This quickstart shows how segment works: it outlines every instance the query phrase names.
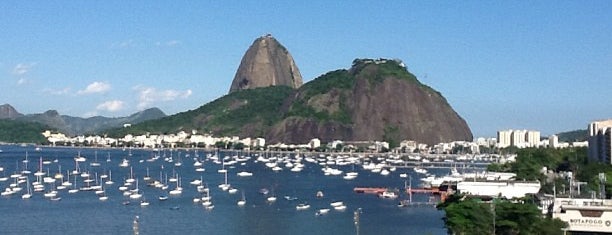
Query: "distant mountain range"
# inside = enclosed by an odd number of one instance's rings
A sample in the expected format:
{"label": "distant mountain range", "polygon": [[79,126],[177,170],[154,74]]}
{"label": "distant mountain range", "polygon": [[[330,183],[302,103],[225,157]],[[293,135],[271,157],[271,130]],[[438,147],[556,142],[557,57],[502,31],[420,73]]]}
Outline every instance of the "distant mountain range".
{"label": "distant mountain range", "polygon": [[33,122],[42,124],[57,130],[63,133],[71,136],[87,134],[96,134],[108,129],[121,127],[125,124],[135,124],[150,120],[161,118],[167,116],[164,112],[157,108],[152,108],[138,112],[129,116],[125,117],[110,118],[106,117],[98,116],[88,118],[74,117],[66,115],[61,115],[55,110],[51,110],[38,114],[29,114],[25,115],[20,113],[13,107],[9,104],[0,105],[0,119],[6,119],[27,122]]}

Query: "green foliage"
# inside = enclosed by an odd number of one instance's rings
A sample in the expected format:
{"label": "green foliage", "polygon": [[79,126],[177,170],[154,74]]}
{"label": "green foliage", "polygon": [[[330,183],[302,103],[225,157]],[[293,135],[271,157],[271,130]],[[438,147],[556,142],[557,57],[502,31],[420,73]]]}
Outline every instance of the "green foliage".
{"label": "green foliage", "polygon": [[[543,217],[536,205],[528,201],[513,202],[505,200],[495,200],[486,202],[473,198],[467,198],[463,195],[451,195],[446,201],[438,206],[438,209],[442,209],[446,212],[445,223],[450,233],[459,234],[492,234],[494,230],[496,234],[562,234],[561,228],[567,227],[567,224],[560,220]],[[495,223],[495,229],[492,227]]]}
{"label": "green foliage", "polygon": [[[517,157],[516,162],[510,164],[510,171],[516,173],[518,179],[533,180],[539,180],[544,181],[544,175],[540,173],[541,169],[545,167],[550,170],[556,170],[564,168],[560,170],[567,170],[565,166],[569,163],[569,159],[576,157],[578,153],[569,149],[532,148],[525,148],[517,151]],[[584,157],[586,157],[586,152],[584,152]]]}
{"label": "green foliage", "polygon": [[508,172],[510,171],[509,167],[510,166],[506,164],[502,164],[492,163],[487,166],[487,171],[496,172]]}
{"label": "green foliage", "polygon": [[[543,167],[556,172],[566,171],[567,172],[572,172],[576,180],[583,182],[587,182],[586,188],[583,192],[590,190],[597,191],[600,184],[598,176],[599,173],[606,173],[608,179],[612,179],[612,170],[612,165],[588,161],[587,148],[568,148],[562,149],[540,148],[535,148],[517,149],[517,158],[516,162],[501,165],[499,164],[490,164],[487,169],[491,171],[500,171],[517,173],[517,179],[534,180],[538,180],[543,183],[542,191],[545,193],[553,193],[553,184],[559,191],[565,185],[569,187],[566,179],[558,178],[551,182],[547,182],[547,177],[540,172]],[[606,184],[606,196],[612,196],[612,180],[609,180]]]}
{"label": "green foliage", "polygon": [[[310,82],[303,85],[300,90],[299,96],[294,100],[285,116],[286,117],[296,116],[297,117],[313,118],[320,121],[336,121],[345,124],[350,124],[352,121],[346,103],[346,97],[342,94],[342,90],[351,90],[354,86],[354,78],[345,70],[336,70],[323,75]],[[330,113],[326,111],[317,111],[306,103],[311,99],[317,95],[326,94],[332,91],[334,89],[339,92],[339,110],[333,113]]]}
{"label": "green foliage", "polygon": [[355,83],[353,82],[355,81],[353,77],[351,77],[347,70],[343,69],[329,72],[303,85],[300,90],[304,90],[304,98],[310,98],[319,94],[324,94],[328,92],[332,89],[353,89]]}
{"label": "green foliage", "polygon": [[386,125],[384,129],[383,137],[383,141],[389,143],[389,148],[394,149],[392,148],[398,147],[401,140],[401,134],[398,127],[390,125]]}
{"label": "green foliage", "polygon": [[46,143],[47,141],[42,134],[45,130],[51,130],[53,129],[43,124],[32,122],[27,122],[12,120],[4,119],[0,119],[0,142],[19,143],[35,143],[39,144]]}
{"label": "green foliage", "polygon": [[455,198],[456,200],[448,198],[452,201],[447,201],[441,208],[445,210],[446,214],[445,221],[447,228],[455,234],[490,234],[493,230],[493,219],[492,212],[487,205],[482,203],[475,199],[460,200],[459,198]]}
{"label": "green foliage", "polygon": [[496,224],[496,233],[505,234],[540,234],[534,230],[537,229],[532,223],[541,219],[541,214],[536,205],[528,203],[514,203],[507,201],[502,201],[498,202],[495,202]]}
{"label": "green foliage", "polygon": [[234,92],[227,95],[202,106],[195,110],[188,111],[156,120],[149,121],[134,125],[128,128],[115,129],[108,132],[109,136],[119,137],[129,134],[139,135],[148,133],[157,134],[175,133],[181,131],[186,131],[197,130],[204,133],[211,133],[222,135],[235,135],[240,133],[242,127],[247,124],[252,124],[261,131],[275,123],[283,116],[280,113],[283,102],[289,95],[293,93],[293,89],[285,86],[274,86],[270,87],[251,89]]}
{"label": "green foliage", "polygon": [[606,194],[606,198],[612,197],[612,165],[608,164],[596,163],[589,163],[582,166],[578,169],[578,173],[576,177],[579,181],[588,182],[587,187],[591,190],[596,191],[594,192],[599,192],[599,188],[601,184],[599,178],[599,173],[605,173],[607,181],[605,184]]}
{"label": "green foliage", "polygon": [[400,61],[392,60],[386,60],[382,59],[378,60],[368,59],[355,59],[351,69],[351,73],[367,79],[371,85],[379,85],[384,79],[391,78],[400,79],[412,82],[429,92],[435,94],[444,99],[444,98],[439,92],[428,86],[421,83],[416,77],[400,64]]}
{"label": "green foliage", "polygon": [[560,142],[571,142],[586,141],[588,138],[588,131],[585,129],[581,130],[578,130],[563,132],[557,134],[558,138]]}

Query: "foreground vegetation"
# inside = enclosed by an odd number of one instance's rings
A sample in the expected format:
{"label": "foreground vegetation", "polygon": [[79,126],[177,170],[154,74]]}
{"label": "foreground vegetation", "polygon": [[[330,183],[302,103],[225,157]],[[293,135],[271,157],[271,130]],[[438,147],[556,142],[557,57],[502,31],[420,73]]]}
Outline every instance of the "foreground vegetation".
{"label": "foreground vegetation", "polygon": [[531,199],[524,199],[517,202],[513,202],[506,200],[493,200],[488,202],[484,202],[476,198],[468,198],[463,195],[452,195],[443,203],[438,205],[438,209],[442,209],[446,212],[445,223],[450,233],[459,235],[468,234],[523,234],[554,235],[563,234],[562,229],[567,226],[563,221],[542,216],[540,211]]}
{"label": "foreground vegetation", "polygon": [[[446,212],[445,223],[450,233],[459,234],[563,234],[562,229],[567,226],[563,221],[543,216],[537,206],[537,198],[529,197],[514,201],[495,199],[486,203],[479,199],[466,197],[462,195],[455,195],[437,207]],[[517,158],[515,162],[503,164],[490,164],[487,170],[494,171],[512,172],[517,174],[517,179],[532,180],[539,180],[542,184],[541,193],[552,194],[554,189],[557,195],[569,193],[569,171],[574,180],[587,183],[586,189],[583,185],[582,196],[590,196],[590,192],[597,192],[600,185],[598,174],[605,173],[608,179],[612,179],[612,165],[588,161],[587,148],[550,149],[546,148],[529,148],[516,150]],[[612,186],[611,182],[606,182],[606,198],[612,197]]]}

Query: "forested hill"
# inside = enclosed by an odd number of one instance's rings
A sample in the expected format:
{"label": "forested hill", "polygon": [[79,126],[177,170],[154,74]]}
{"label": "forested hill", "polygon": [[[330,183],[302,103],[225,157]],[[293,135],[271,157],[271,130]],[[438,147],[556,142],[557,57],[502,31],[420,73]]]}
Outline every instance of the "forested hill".
{"label": "forested hill", "polygon": [[19,121],[18,120],[0,119],[0,142],[15,143],[34,143],[39,144],[46,143],[46,140],[42,134],[45,130],[49,130],[53,129],[45,125],[39,123]]}

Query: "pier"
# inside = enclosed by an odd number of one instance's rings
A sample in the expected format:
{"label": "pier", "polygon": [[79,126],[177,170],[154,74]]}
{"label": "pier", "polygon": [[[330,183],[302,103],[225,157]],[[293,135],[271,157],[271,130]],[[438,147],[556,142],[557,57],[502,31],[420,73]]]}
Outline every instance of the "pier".
{"label": "pier", "polygon": [[387,188],[375,187],[355,187],[354,190],[354,192],[358,193],[373,194],[381,194],[386,191],[387,191]]}

